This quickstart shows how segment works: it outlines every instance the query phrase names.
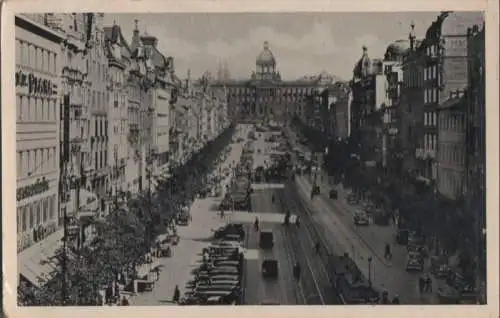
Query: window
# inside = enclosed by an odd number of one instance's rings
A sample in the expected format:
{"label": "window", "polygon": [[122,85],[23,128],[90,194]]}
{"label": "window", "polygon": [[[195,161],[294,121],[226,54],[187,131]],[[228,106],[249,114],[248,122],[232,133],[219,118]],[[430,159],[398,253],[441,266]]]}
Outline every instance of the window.
{"label": "window", "polygon": [[43,201],[43,206],[42,210],[43,214],[42,223],[43,223],[47,222],[48,218],[48,205],[49,198],[44,198]]}
{"label": "window", "polygon": [[35,210],[36,208],[35,217],[35,226],[39,225],[41,220],[41,205],[39,201],[35,203]]}
{"label": "window", "polygon": [[34,213],[35,213],[34,207],[32,203],[29,207],[29,213],[28,230],[29,230],[33,227],[35,219]]}
{"label": "window", "polygon": [[26,206],[20,208],[21,212],[21,224],[22,232],[26,231],[27,219],[27,210]]}
{"label": "window", "polygon": [[54,206],[55,196],[52,196],[48,198],[48,203],[49,219],[51,219],[52,220],[55,216],[55,211]]}

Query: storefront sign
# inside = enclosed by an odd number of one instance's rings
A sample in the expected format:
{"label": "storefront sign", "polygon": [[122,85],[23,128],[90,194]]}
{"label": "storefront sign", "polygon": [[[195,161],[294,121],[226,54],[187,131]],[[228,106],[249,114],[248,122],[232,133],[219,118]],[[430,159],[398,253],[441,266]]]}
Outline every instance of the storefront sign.
{"label": "storefront sign", "polygon": [[16,87],[28,87],[28,94],[35,94],[52,95],[57,94],[57,85],[50,80],[46,79],[36,76],[32,73],[27,74],[22,71],[18,71],[15,75],[16,83]]}
{"label": "storefront sign", "polygon": [[45,176],[42,180],[38,179],[37,180],[34,184],[22,187],[22,188],[17,189],[17,195],[16,193],[17,201],[20,201],[24,199],[41,193],[49,190],[49,181],[45,179]]}

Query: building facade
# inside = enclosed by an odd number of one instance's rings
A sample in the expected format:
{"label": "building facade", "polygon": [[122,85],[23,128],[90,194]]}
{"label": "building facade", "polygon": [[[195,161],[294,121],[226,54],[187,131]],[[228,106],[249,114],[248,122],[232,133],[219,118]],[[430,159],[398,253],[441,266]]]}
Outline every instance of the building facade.
{"label": "building facade", "polygon": [[467,28],[476,25],[482,24],[484,20],[483,14],[479,12],[457,12],[455,13],[442,13],[438,18],[436,27],[440,36],[439,44],[435,48],[437,56],[442,60],[437,69],[439,87],[438,102],[438,131],[437,176],[437,188],[440,194],[446,198],[453,200],[461,198],[464,193],[466,170],[466,131],[467,89],[469,84],[468,69]]}
{"label": "building facade", "polygon": [[[60,228],[58,208],[59,192],[59,135],[60,97],[61,45],[63,38],[61,34],[50,29],[43,24],[44,16],[38,16],[20,14],[15,16],[15,54],[16,71],[15,76],[16,98],[16,147],[17,181],[16,185],[17,217],[17,249],[20,254],[20,262],[26,264],[23,259],[23,254],[29,254],[29,248],[35,244],[42,241]],[[19,274],[24,275],[22,269]],[[37,244],[36,249],[41,248]]]}
{"label": "building facade", "polygon": [[[468,212],[473,216],[474,223],[474,238],[472,246],[472,250],[477,251],[475,261],[478,265],[476,268],[476,286],[479,287],[483,295],[486,295],[486,284],[480,283],[486,281],[486,227],[486,178],[485,170],[486,166],[485,95],[485,26],[475,25],[468,29],[468,38],[467,42],[469,67],[468,72],[469,84],[467,109],[466,114],[467,136],[466,134],[467,154],[466,160],[467,168],[467,191],[465,197]],[[486,303],[486,299],[483,299],[483,303]]]}
{"label": "building facade", "polygon": [[107,197],[111,202],[122,193],[128,190],[126,178],[126,168],[129,154],[128,149],[129,120],[128,113],[128,93],[126,84],[127,80],[127,73],[130,66],[130,49],[122,34],[120,27],[116,24],[111,27],[104,27],[105,41],[105,51],[108,61],[107,85],[109,97],[108,112],[109,129],[108,133],[109,137],[108,150],[107,154],[111,168]]}
{"label": "building facade", "polygon": [[312,97],[314,88],[333,83],[335,78],[325,73],[324,76],[310,76],[291,81],[283,81],[277,67],[277,61],[274,55],[269,48],[269,44],[266,40],[262,51],[258,56],[256,60],[256,69],[252,73],[249,80],[213,79],[211,85],[218,88],[226,87],[228,96],[227,100],[228,116],[234,121],[266,121],[273,120],[277,122],[283,122],[290,119],[296,115],[305,114],[304,108],[307,95]]}

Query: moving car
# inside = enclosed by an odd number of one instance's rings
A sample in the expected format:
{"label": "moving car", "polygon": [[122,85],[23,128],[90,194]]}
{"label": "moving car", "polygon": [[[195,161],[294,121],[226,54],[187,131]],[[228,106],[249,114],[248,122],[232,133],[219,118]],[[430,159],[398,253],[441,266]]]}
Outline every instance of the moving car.
{"label": "moving car", "polygon": [[356,197],[355,194],[349,194],[347,197],[347,203],[351,205],[356,204],[359,202]]}
{"label": "moving car", "polygon": [[262,229],[260,232],[260,237],[259,246],[263,249],[268,249],[273,247],[274,245],[274,238],[273,231],[269,229]]}
{"label": "moving car", "polygon": [[369,218],[366,212],[362,211],[356,211],[354,215],[354,224],[357,225],[369,225]]}
{"label": "moving car", "polygon": [[273,278],[277,278],[278,274],[278,261],[274,259],[267,259],[262,262],[262,266],[261,271],[262,269],[262,274],[264,277]]}
{"label": "moving car", "polygon": [[338,197],[338,191],[335,189],[331,189],[329,192],[329,197],[332,199],[337,199]]}
{"label": "moving car", "polygon": [[407,271],[423,271],[423,260],[418,252],[409,252],[407,258],[406,272]]}

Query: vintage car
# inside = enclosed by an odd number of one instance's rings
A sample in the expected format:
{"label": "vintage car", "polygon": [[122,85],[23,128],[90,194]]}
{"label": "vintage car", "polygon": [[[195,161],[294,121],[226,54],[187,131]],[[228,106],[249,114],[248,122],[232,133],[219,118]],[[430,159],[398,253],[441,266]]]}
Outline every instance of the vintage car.
{"label": "vintage car", "polygon": [[407,271],[423,271],[423,260],[419,253],[415,252],[409,252],[407,257],[406,270]]}
{"label": "vintage car", "polygon": [[359,201],[356,197],[356,195],[354,194],[349,194],[347,197],[347,203],[351,205],[357,204]]}
{"label": "vintage car", "polygon": [[262,262],[262,266],[261,271],[262,269],[262,274],[264,277],[273,278],[277,278],[278,274],[278,261],[274,259],[267,259]]}
{"label": "vintage car", "polygon": [[448,260],[446,257],[432,256],[431,259],[431,272],[435,277],[440,278],[445,278],[448,276],[450,272],[450,268],[448,264]]}
{"label": "vintage car", "polygon": [[331,189],[329,192],[329,198],[333,199],[337,199],[338,197],[338,191],[335,189]]}
{"label": "vintage car", "polygon": [[368,215],[363,211],[356,211],[354,214],[354,224],[357,225],[369,225],[370,222],[369,219]]}

